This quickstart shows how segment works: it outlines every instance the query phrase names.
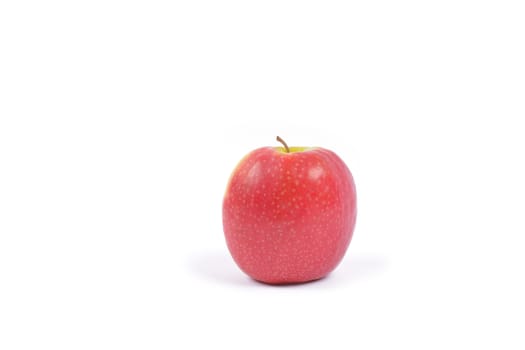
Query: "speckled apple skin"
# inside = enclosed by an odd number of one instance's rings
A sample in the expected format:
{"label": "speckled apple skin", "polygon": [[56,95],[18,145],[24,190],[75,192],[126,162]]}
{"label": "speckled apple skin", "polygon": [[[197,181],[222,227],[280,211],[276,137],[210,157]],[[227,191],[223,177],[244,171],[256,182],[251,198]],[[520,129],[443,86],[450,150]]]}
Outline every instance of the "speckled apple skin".
{"label": "speckled apple skin", "polygon": [[355,226],[357,210],[355,184],[351,173],[343,161],[332,151],[321,148],[312,148],[302,152],[284,153],[281,148],[265,147],[254,150],[242,159],[233,172],[228,183],[223,203],[223,226],[228,249],[239,268],[255,280],[271,284],[284,284],[305,282],[322,278],[331,272],[341,261],[350,243]]}

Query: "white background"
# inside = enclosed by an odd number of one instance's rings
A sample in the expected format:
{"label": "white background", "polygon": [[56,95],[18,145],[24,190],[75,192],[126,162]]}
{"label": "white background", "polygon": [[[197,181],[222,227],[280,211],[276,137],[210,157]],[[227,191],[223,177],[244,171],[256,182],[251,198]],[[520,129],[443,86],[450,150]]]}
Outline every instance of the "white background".
{"label": "white background", "polygon": [[[292,349],[457,349],[476,348],[523,349],[525,345],[524,165],[525,69],[525,13],[523,1],[102,1],[1,1],[0,6],[0,349]],[[322,146],[338,152],[353,172],[358,189],[359,215],[353,241],[343,262],[327,279],[304,285],[275,288],[253,282],[237,269],[227,251],[222,232],[221,205],[226,182],[238,159],[254,148],[275,144],[277,134],[293,145]]]}

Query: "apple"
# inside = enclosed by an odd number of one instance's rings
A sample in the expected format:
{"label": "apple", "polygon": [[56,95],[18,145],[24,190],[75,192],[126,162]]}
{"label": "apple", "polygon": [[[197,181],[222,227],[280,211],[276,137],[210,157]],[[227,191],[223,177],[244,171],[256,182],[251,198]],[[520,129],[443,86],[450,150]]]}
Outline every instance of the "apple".
{"label": "apple", "polygon": [[343,161],[332,151],[318,147],[288,147],[281,137],[276,138],[285,147],[265,147],[256,149],[245,156],[231,174],[223,200],[223,228],[228,249],[239,268],[255,280],[270,284],[286,284],[306,282],[322,278],[334,270],[342,259],[351,241],[356,221],[356,190],[352,174]]}

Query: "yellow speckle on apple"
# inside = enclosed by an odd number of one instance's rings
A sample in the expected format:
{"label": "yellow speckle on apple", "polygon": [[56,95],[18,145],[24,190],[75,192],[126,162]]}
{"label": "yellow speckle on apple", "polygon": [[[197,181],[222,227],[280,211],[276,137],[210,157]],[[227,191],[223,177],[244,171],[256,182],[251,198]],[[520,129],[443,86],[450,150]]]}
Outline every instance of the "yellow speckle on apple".
{"label": "yellow speckle on apple", "polygon": [[294,153],[307,151],[313,149],[315,148],[313,147],[289,147],[289,152],[287,152],[285,148],[283,147],[275,147],[273,148],[281,153],[293,153]]}

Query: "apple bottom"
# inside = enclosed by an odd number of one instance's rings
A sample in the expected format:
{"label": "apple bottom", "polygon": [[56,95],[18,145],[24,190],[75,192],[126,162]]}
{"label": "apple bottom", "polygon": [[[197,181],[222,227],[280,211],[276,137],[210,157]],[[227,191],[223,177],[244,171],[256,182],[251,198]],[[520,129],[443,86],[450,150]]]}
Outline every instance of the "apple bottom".
{"label": "apple bottom", "polygon": [[[341,261],[350,243],[351,237],[347,232],[339,231],[332,227],[326,226],[337,226],[337,219],[330,223],[321,223],[315,218],[305,218],[306,221],[317,221],[317,225],[307,225],[302,231],[282,225],[268,233],[268,224],[253,231],[231,230],[232,234],[227,242],[232,257],[241,270],[256,281],[271,284],[287,284],[302,283],[316,280],[326,277]],[[260,235],[255,232],[266,232]]]}

